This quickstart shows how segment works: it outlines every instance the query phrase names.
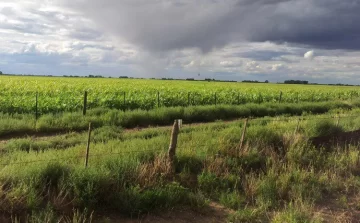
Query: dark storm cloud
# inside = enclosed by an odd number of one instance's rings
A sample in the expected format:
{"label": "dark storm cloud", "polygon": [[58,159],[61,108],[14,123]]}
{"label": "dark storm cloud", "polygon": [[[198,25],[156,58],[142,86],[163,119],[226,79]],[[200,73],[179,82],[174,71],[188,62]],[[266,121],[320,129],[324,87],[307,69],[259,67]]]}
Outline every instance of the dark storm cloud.
{"label": "dark storm cloud", "polygon": [[294,4],[284,5],[279,9],[282,13],[275,13],[270,17],[269,26],[265,26],[258,32],[251,33],[250,39],[256,41],[272,41],[280,43],[287,42],[297,44],[302,44],[327,49],[337,49],[360,50],[360,0],[348,0],[344,1],[330,0],[308,0],[300,1],[294,1]]}
{"label": "dark storm cloud", "polygon": [[360,50],[360,0],[228,0],[178,0],[174,1],[168,0],[108,0],[100,1],[96,0],[78,1],[58,0],[62,2],[68,1],[67,6],[79,12],[92,20],[105,31],[120,39],[124,39],[131,43],[152,51],[164,51],[194,47],[206,52],[233,42],[248,41],[260,42],[265,41],[270,41],[278,43],[289,43],[310,46],[315,48]]}

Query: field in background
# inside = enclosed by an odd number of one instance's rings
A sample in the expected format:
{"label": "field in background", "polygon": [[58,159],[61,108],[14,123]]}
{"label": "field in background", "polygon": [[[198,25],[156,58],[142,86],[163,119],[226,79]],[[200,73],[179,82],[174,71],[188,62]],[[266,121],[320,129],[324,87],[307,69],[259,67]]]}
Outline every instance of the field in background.
{"label": "field in background", "polygon": [[236,105],[249,103],[282,102],[296,103],[301,102],[314,102],[340,100],[351,100],[360,96],[360,88],[356,87],[336,86],[305,85],[266,84],[219,82],[164,80],[123,79],[113,78],[73,78],[51,77],[28,77],[0,76],[0,112],[13,113],[33,113],[36,106],[36,94],[38,94],[38,114],[67,111],[80,111],[83,107],[84,92],[88,91],[88,108],[112,108],[124,110],[145,109],[153,109],[159,107],[190,106],[223,104]]}

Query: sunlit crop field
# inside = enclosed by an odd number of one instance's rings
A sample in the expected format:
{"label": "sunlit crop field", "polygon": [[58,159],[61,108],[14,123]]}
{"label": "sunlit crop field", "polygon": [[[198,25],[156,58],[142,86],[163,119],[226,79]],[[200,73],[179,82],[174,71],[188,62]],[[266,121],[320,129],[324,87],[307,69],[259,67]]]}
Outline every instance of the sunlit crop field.
{"label": "sunlit crop field", "polygon": [[184,106],[193,105],[236,104],[272,102],[292,102],[315,101],[349,100],[360,96],[360,87],[310,85],[259,84],[219,82],[156,80],[105,78],[79,78],[0,76],[0,111],[12,113],[19,112],[29,113],[35,111],[36,95],[38,93],[38,108],[40,113],[68,111],[74,111],[82,109],[84,92],[88,90],[88,108],[103,107],[127,110],[138,109],[150,109],[158,107]]}

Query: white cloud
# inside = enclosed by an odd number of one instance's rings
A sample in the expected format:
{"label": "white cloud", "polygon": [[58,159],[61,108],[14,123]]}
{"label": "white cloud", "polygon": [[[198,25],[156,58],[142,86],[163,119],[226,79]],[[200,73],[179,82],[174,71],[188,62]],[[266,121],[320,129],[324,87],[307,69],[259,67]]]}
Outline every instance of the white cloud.
{"label": "white cloud", "polygon": [[312,50],[310,51],[309,51],[304,54],[304,58],[309,60],[313,60],[315,56],[315,54],[313,50]]}
{"label": "white cloud", "polygon": [[247,62],[245,66],[246,68],[246,70],[251,71],[258,71],[262,68],[261,67],[258,62],[254,61],[249,61],[251,62]]}
{"label": "white cloud", "polygon": [[282,70],[286,68],[285,67],[283,64],[274,64],[273,66],[272,64],[271,70],[276,71]]}
{"label": "white cloud", "polygon": [[240,61],[235,61],[223,60],[225,61],[221,61],[219,64],[223,67],[238,67],[242,65],[242,62]]}

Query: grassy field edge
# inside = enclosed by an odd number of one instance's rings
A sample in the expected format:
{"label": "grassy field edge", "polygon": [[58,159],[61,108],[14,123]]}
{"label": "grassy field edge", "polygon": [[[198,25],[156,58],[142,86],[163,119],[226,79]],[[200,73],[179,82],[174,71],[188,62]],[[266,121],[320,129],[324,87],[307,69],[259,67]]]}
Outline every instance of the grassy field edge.
{"label": "grassy field edge", "polygon": [[281,104],[277,103],[249,104],[238,106],[225,105],[211,106],[175,107],[150,110],[136,110],[128,112],[124,112],[113,109],[106,109],[100,108],[89,110],[85,116],[80,112],[71,112],[55,114],[48,114],[41,116],[37,121],[33,114],[0,114],[0,137],[8,137],[49,133],[59,133],[69,131],[82,131],[87,129],[90,121],[94,128],[105,126],[120,126],[128,129],[140,127],[157,126],[164,126],[172,124],[174,119],[182,119],[184,123],[202,123],[213,122],[217,120],[231,120],[250,117],[260,117],[286,115],[292,116],[306,114],[322,114],[334,109],[342,109],[349,110],[360,107],[360,103],[357,101],[350,102],[344,101],[337,102],[309,103],[287,103]]}

